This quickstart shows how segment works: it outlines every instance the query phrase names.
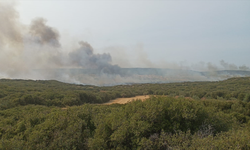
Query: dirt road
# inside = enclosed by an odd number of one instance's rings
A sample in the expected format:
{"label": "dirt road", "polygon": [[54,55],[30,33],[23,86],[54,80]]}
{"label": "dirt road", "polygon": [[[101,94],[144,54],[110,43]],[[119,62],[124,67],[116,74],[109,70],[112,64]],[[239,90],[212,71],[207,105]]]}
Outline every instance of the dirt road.
{"label": "dirt road", "polygon": [[144,101],[144,100],[149,98],[149,95],[142,95],[144,96],[139,96],[128,98],[118,98],[114,100],[112,100],[106,103],[104,103],[104,105],[108,105],[116,103],[120,104],[124,104],[129,102],[133,100],[139,99],[143,101]]}

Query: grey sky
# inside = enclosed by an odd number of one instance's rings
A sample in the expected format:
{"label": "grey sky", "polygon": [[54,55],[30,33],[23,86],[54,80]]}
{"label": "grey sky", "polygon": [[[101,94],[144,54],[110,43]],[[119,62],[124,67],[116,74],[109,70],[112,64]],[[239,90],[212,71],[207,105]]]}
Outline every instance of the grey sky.
{"label": "grey sky", "polygon": [[230,1],[223,0],[179,1],[161,0],[157,1],[151,0],[146,1],[140,0],[131,1],[127,0],[110,1],[104,0],[100,1],[80,0],[67,0],[37,1],[19,0],[16,7],[19,12],[21,22],[25,24],[30,24],[31,20],[37,17],[42,17],[47,19],[47,25],[57,28],[61,35],[61,41],[62,45],[76,44],[80,40],[86,41],[92,45],[96,52],[101,53],[108,52],[112,55],[114,63],[117,63],[123,67],[164,67],[164,63],[176,63],[192,65],[201,62],[211,62],[215,64],[219,64],[221,60],[238,65],[250,65],[250,0],[244,1],[240,0]]}

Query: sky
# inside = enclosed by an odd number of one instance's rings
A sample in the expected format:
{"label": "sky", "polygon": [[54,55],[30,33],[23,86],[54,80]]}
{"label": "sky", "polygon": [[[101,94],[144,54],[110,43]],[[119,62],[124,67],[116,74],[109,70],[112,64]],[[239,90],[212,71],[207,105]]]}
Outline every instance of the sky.
{"label": "sky", "polygon": [[48,25],[57,29],[60,33],[60,43],[65,47],[70,47],[77,44],[81,40],[90,43],[95,50],[95,53],[109,53],[112,57],[112,63],[117,64],[122,67],[162,67],[167,68],[172,65],[195,66],[199,69],[204,63],[211,63],[219,66],[221,60],[238,66],[243,65],[250,66],[250,0],[202,0],[198,1],[192,0],[128,0],[67,0],[45,0],[41,1],[37,0],[19,0],[15,2],[16,8],[19,13],[20,21],[24,24],[30,24],[34,18],[41,17],[46,19]]}

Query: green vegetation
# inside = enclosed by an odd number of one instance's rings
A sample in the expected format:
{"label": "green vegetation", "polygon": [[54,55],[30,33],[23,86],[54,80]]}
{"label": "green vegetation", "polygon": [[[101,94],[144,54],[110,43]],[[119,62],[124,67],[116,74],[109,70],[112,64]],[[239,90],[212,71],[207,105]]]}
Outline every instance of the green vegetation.
{"label": "green vegetation", "polygon": [[[250,83],[250,78],[233,78],[228,80],[217,82],[195,82],[160,84],[146,84],[124,85],[108,87],[85,86],[61,83],[56,81],[35,81],[13,80],[0,80],[0,149],[74,149],[78,150],[85,149],[181,149],[250,149]],[[103,103],[118,97],[128,97],[147,94],[155,95],[143,102],[139,101],[134,101],[126,104],[98,105],[93,103]]]}
{"label": "green vegetation", "polygon": [[45,81],[37,80],[39,81],[25,80],[10,80],[4,79],[0,80],[0,110],[2,110],[18,106],[22,106],[30,104],[50,106],[55,106],[62,107],[78,105],[78,106],[87,103],[104,103],[116,98],[129,97],[133,97],[139,95],[164,95],[177,96],[190,97],[194,99],[199,99],[204,98],[209,99],[242,100],[246,102],[250,102],[250,80],[249,76],[244,78],[232,78],[224,81],[216,82],[183,82],[179,83],[157,84],[136,84],[130,85],[108,86],[107,87],[87,86],[71,84],[62,83],[57,81]]}

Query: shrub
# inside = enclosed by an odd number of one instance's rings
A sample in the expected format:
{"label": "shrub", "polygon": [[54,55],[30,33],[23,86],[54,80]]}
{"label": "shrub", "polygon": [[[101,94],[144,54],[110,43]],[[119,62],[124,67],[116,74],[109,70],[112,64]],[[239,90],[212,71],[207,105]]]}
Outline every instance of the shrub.
{"label": "shrub", "polygon": [[250,102],[250,93],[246,94],[243,101],[246,102]]}

